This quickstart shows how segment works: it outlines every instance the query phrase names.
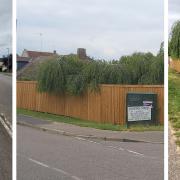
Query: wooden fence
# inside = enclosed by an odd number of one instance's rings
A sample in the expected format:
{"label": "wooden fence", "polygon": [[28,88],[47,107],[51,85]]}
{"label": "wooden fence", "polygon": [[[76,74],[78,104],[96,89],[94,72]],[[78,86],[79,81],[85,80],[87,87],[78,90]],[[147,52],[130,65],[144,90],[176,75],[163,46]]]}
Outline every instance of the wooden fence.
{"label": "wooden fence", "polygon": [[170,68],[171,68],[177,71],[178,72],[180,72],[180,60],[171,60],[170,63]]}
{"label": "wooden fence", "polygon": [[164,86],[158,85],[151,86],[149,85],[101,85],[100,90],[101,88],[101,93],[96,93],[88,92],[84,95],[80,96],[61,95],[55,95],[44,93],[39,93],[37,90],[37,82],[27,81],[17,81],[17,107],[35,111],[53,113],[51,114],[63,115],[102,123],[125,124],[126,120],[126,96],[127,92],[152,92],[158,94],[158,114],[157,118],[162,125],[164,121]]}

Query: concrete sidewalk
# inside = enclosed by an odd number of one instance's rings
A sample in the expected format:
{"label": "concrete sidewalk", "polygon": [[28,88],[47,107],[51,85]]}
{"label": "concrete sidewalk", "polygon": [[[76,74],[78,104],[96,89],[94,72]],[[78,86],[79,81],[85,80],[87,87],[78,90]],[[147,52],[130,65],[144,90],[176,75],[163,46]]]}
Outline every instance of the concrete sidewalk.
{"label": "concrete sidewalk", "polygon": [[102,130],[86,127],[82,127],[74,125],[63,123],[49,121],[32,117],[23,115],[18,115],[17,118],[17,123],[21,125],[25,125],[31,127],[54,133],[61,134],[69,136],[73,136],[85,138],[110,140],[117,141],[128,141],[154,143],[164,143],[164,132],[162,131],[152,131],[138,132],[118,131]]}
{"label": "concrete sidewalk", "polygon": [[168,172],[169,176],[169,180],[179,180],[180,178],[180,155],[179,148],[177,148],[177,146],[175,142],[176,141],[176,137],[174,135],[175,132],[174,132],[172,127],[171,126],[169,122],[169,128],[168,135],[169,143],[168,141],[169,147],[168,145],[169,151],[168,155],[169,157],[169,162],[168,160],[169,170]]}

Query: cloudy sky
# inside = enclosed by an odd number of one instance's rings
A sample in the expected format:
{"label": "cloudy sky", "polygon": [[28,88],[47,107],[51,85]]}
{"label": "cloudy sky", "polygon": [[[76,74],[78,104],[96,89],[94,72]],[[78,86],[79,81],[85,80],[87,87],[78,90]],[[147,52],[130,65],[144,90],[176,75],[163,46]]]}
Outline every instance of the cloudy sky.
{"label": "cloudy sky", "polygon": [[170,30],[172,26],[175,21],[180,20],[180,0],[169,0],[169,30]]}
{"label": "cloudy sky", "polygon": [[17,0],[17,17],[18,21],[17,26],[17,31],[18,35],[17,40],[17,50],[20,55],[23,49],[35,50],[52,51],[56,49],[59,54],[76,53],[76,48],[81,47],[86,48],[88,56],[99,58],[110,59],[119,58],[120,56],[132,53],[136,51],[141,51],[145,52],[150,51],[156,54],[159,49],[160,44],[163,40],[163,0],[85,0],[30,0]]}
{"label": "cloudy sky", "polygon": [[10,0],[0,0],[0,58],[3,55],[7,55],[8,50],[6,49],[9,48],[10,48],[11,51],[11,42],[12,36],[11,38],[12,25],[11,27],[12,19],[12,1]]}

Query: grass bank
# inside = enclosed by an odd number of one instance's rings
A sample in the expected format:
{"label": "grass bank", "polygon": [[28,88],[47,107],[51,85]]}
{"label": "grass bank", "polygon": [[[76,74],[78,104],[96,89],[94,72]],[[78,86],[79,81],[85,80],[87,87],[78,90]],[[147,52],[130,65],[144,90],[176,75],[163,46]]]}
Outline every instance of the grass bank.
{"label": "grass bank", "polygon": [[17,114],[19,114],[26,115],[51,121],[67,123],[83,127],[88,127],[105,130],[120,131],[163,131],[164,127],[161,125],[157,126],[153,126],[147,125],[146,126],[142,125],[135,125],[128,128],[126,126],[109,124],[103,124],[90,121],[87,121],[76,118],[69,117],[56,115],[46,113],[31,111],[23,109],[17,109]]}
{"label": "grass bank", "polygon": [[[168,111],[169,115],[169,120],[171,123],[171,124],[176,132],[175,134],[178,139],[180,138],[180,73],[175,72],[175,71],[170,69],[169,72],[169,88],[168,86],[169,94],[169,99],[168,103],[169,109]],[[177,144],[180,145],[180,140],[177,140]]]}

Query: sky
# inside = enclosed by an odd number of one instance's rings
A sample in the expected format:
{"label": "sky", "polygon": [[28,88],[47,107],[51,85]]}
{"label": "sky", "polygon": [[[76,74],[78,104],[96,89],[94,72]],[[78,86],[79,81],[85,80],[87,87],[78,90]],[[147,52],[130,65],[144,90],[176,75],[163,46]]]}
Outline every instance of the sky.
{"label": "sky", "polygon": [[170,31],[172,26],[174,23],[175,22],[178,20],[180,20],[180,0],[169,0],[169,31]]}
{"label": "sky", "polygon": [[87,54],[91,57],[102,59],[110,60],[119,58],[123,55],[128,55],[137,52],[151,52],[155,54],[157,53],[163,40],[163,18],[164,14],[163,7],[163,0],[84,0],[30,0],[17,0],[17,50],[20,55],[24,49],[32,50],[49,51],[55,50],[60,54],[76,53],[77,48],[86,48]]}
{"label": "sky", "polygon": [[0,57],[2,57],[2,55],[7,55],[8,53],[7,47],[8,48],[9,48],[11,53],[12,45],[12,41],[11,43],[12,35],[11,37],[12,31],[12,1],[10,0],[0,0]]}

